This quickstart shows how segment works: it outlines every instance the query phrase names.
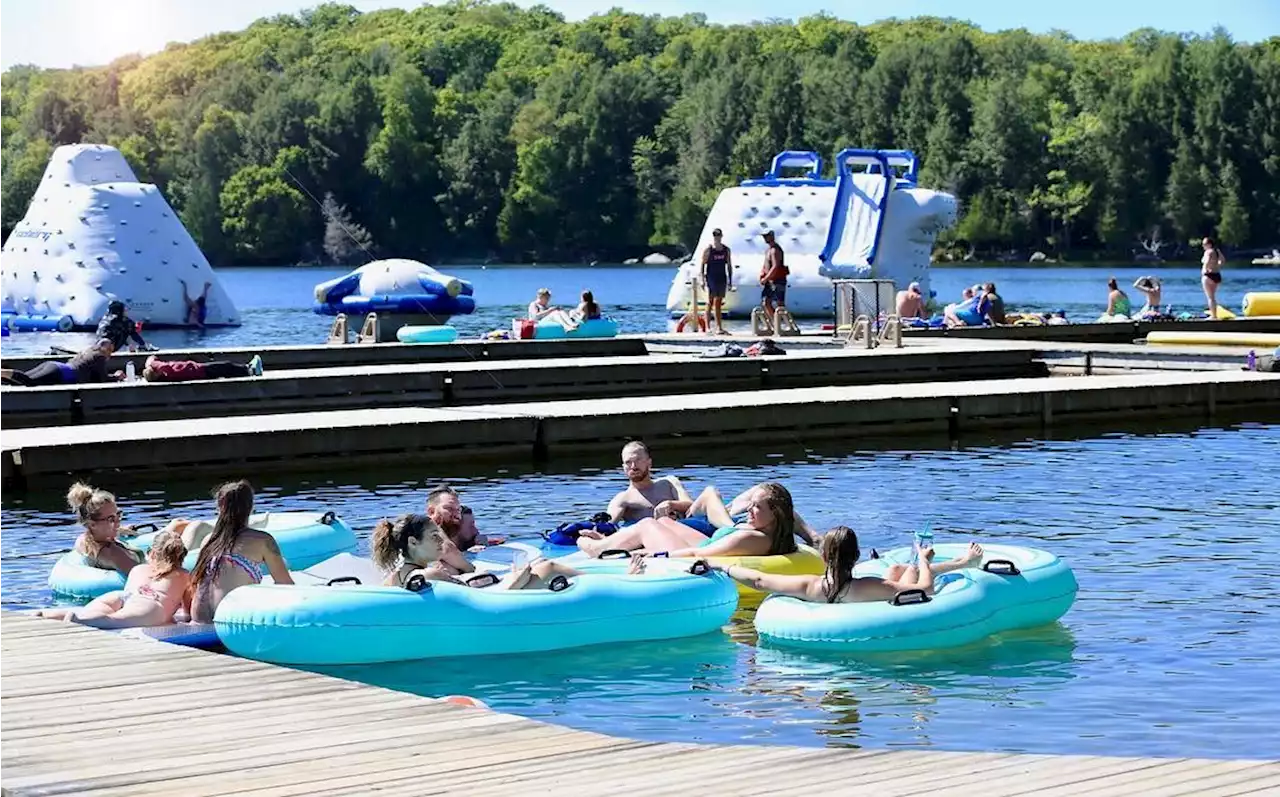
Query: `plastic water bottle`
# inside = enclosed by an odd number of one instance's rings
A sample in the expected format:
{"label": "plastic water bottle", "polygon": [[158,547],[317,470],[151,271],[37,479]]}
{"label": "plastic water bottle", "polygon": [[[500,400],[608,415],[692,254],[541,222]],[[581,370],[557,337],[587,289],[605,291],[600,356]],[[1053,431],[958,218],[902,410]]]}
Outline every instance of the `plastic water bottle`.
{"label": "plastic water bottle", "polygon": [[126,365],[126,382],[132,382],[136,381],[136,369],[133,361],[129,360]]}
{"label": "plastic water bottle", "polygon": [[1253,371],[1257,370],[1257,358],[1255,350],[1250,350],[1247,356],[1246,370]]}

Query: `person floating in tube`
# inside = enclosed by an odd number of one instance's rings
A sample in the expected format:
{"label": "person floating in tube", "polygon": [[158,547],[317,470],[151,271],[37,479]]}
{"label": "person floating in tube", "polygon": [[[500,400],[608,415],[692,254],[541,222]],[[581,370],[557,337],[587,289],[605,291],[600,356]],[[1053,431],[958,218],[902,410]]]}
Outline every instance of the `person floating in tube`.
{"label": "person floating in tube", "polygon": [[580,324],[568,313],[561,309],[550,304],[551,294],[550,290],[546,288],[539,288],[536,293],[535,300],[529,305],[527,315],[528,319],[538,322],[548,320],[561,324],[568,333],[577,329]]}

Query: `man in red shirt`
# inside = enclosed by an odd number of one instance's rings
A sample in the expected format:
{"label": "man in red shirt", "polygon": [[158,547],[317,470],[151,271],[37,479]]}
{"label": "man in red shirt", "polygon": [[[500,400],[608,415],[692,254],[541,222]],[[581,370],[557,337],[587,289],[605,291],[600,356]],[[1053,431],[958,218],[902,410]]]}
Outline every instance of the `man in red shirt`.
{"label": "man in red shirt", "polygon": [[779,308],[784,307],[789,269],[785,266],[783,249],[776,241],[774,231],[766,230],[762,235],[767,247],[759,280],[762,287],[762,304],[769,318],[773,320],[775,305]]}
{"label": "man in red shirt", "polygon": [[256,376],[263,375],[263,364],[260,355],[255,355],[246,365],[224,361],[215,361],[204,363],[193,361],[163,361],[154,356],[148,357],[141,376],[148,382],[175,382]]}

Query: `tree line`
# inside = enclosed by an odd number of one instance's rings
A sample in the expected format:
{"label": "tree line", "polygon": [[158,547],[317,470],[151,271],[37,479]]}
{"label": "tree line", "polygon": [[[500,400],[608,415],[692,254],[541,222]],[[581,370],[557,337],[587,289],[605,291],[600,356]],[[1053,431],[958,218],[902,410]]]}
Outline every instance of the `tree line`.
{"label": "tree line", "polygon": [[459,0],[441,5],[364,13],[337,3],[257,21],[247,28],[98,67],[57,70],[15,66],[0,77],[2,227],[5,236],[21,218],[55,145],[97,141],[119,147],[142,180],[159,184],[214,264],[363,261],[365,251],[423,259],[616,260],[662,247],[691,247],[719,190],[762,170],[782,149],[813,149],[827,157],[844,146],[910,148],[922,158],[921,184],[953,191],[962,200],[961,222],[941,243],[957,247],[1129,252],[1140,242],[1152,251],[1210,233],[1232,246],[1271,246],[1280,229],[1280,36],[1252,45],[1235,42],[1221,29],[1203,37],[1139,30],[1120,40],[1078,41],[1063,33],[987,32],[963,22],[929,17],[859,26],[825,15],[747,25],[714,25],[699,14],[665,17],[619,11],[572,23],[544,7]]}

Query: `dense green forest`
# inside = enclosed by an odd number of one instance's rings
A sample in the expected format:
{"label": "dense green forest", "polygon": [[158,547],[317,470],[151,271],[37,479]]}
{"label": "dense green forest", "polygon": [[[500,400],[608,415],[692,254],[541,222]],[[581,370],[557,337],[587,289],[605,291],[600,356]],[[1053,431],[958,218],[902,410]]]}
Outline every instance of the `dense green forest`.
{"label": "dense green forest", "polygon": [[1139,30],[1119,41],[1089,42],[1016,30],[990,34],[964,22],[927,18],[860,26],[828,16],[736,26],[709,25],[701,14],[672,18],[615,11],[574,23],[545,8],[461,0],[443,5],[365,13],[333,3],[168,49],[151,57],[126,57],[104,67],[54,71],[18,66],[2,75],[4,233],[20,220],[54,145],[100,141],[120,147],[142,179],[159,183],[213,263],[362,259],[339,222],[380,253],[428,259],[613,259],[692,244],[719,189],[764,169],[781,149],[814,149],[828,156],[845,145],[911,148],[922,158],[922,184],[952,190],[962,199],[963,217],[947,241],[958,247],[1127,252],[1214,233],[1234,246],[1271,246],[1280,236],[1280,36],[1252,46],[1234,42],[1221,31],[1202,37]]}

